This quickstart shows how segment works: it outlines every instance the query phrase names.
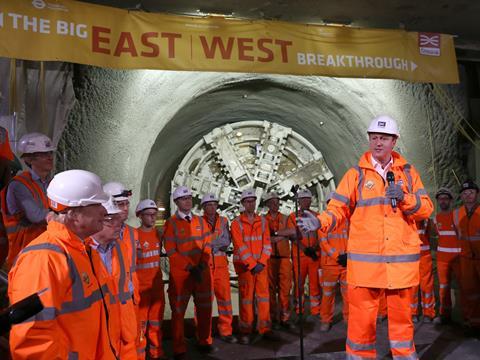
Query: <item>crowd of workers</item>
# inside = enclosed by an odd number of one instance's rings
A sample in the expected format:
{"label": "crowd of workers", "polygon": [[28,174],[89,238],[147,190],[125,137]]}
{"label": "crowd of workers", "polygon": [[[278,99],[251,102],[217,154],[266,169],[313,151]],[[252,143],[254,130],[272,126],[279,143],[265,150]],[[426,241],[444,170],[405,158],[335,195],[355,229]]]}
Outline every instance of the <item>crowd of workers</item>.
{"label": "crowd of workers", "polygon": [[[18,149],[28,168],[6,183],[1,194],[4,241],[0,244],[9,274],[8,298],[13,304],[34,293],[38,293],[45,308],[40,313],[13,327],[10,333],[11,357],[17,359],[163,359],[162,336],[165,296],[160,259],[163,249],[169,261],[168,299],[171,309],[171,335],[175,360],[188,358],[184,332],[184,318],[189,301],[193,296],[198,350],[207,354],[215,351],[212,340],[212,305],[215,300],[218,308],[218,332],[220,339],[228,343],[250,344],[260,340],[280,340],[275,330],[295,331],[301,305],[297,300],[308,282],[308,296],[304,297],[311,318],[318,319],[320,331],[327,332],[332,325],[337,287],[343,299],[342,314],[347,325],[346,359],[375,359],[376,324],[387,316],[391,351],[394,359],[417,359],[413,338],[414,322],[419,321],[420,307],[424,322],[450,323],[452,310],[451,287],[453,277],[459,283],[461,308],[465,325],[472,329],[480,328],[480,210],[478,206],[478,187],[473,181],[465,181],[459,191],[463,205],[453,210],[454,195],[448,188],[439,188],[435,196],[439,211],[432,218],[433,205],[415,168],[393,149],[399,136],[396,122],[386,115],[374,119],[368,129],[369,149],[345,175],[327,201],[327,210],[321,213],[311,211],[312,194],[308,189],[298,190],[298,213],[280,214],[280,196],[269,192],[262,200],[269,211],[263,216],[256,212],[258,200],[254,189],[243,190],[240,200],[243,210],[231,223],[218,213],[219,199],[213,194],[206,194],[201,198],[202,215],[192,214],[192,191],[181,185],[172,194],[177,209],[166,221],[161,234],[156,227],[158,205],[151,199],[140,200],[134,212],[142,224],[138,229],[127,225],[131,192],[119,182],[103,183],[98,176],[85,170],[70,170],[59,173],[51,179],[55,147],[47,136],[35,132],[22,137]],[[228,254],[233,247],[233,266],[238,277],[239,305],[238,334],[234,335],[232,328],[233,317]],[[431,238],[437,237],[436,256],[440,309],[435,309]],[[2,158],[10,154],[2,148]]]}

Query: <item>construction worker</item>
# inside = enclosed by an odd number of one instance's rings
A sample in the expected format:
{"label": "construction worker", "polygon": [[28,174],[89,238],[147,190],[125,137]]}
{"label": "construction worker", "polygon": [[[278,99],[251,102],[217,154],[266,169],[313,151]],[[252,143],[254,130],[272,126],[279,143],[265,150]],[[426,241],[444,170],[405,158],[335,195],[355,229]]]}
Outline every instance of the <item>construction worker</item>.
{"label": "construction worker", "polygon": [[166,220],[163,237],[164,245],[170,264],[169,284],[168,293],[172,314],[171,327],[173,342],[174,359],[187,359],[187,349],[184,337],[184,318],[186,309],[191,296],[193,296],[197,315],[197,322],[198,350],[206,354],[215,352],[217,348],[212,345],[211,329],[212,325],[211,319],[212,311],[212,281],[209,266],[211,251],[211,236],[209,226],[203,218],[192,214],[192,194],[190,189],[184,186],[179,186],[173,193],[173,199],[177,207],[176,213]]}
{"label": "construction worker", "polygon": [[[333,319],[335,303],[335,295],[338,283],[340,286],[343,301],[342,310],[344,322],[348,322],[348,303],[346,273],[347,259],[348,219],[327,234],[319,232],[321,252],[321,259],[320,264],[322,271],[322,276],[320,280],[322,289],[321,312],[320,310],[321,320],[320,331],[325,332],[330,330]],[[327,205],[330,201],[333,194],[329,194],[326,201]]]}
{"label": "construction worker", "polygon": [[419,285],[412,288],[412,302],[411,306],[412,310],[412,319],[415,324],[419,321],[419,298],[418,293],[421,292],[421,303],[423,318],[423,322],[430,323],[434,321],[435,315],[435,300],[433,278],[433,266],[430,245],[430,221],[428,219],[420,221],[417,221],[417,232],[421,241],[420,250],[420,259],[419,263],[420,281]]}
{"label": "construction worker", "polygon": [[265,216],[270,232],[270,238],[272,249],[272,254],[268,262],[269,289],[270,297],[270,314],[274,328],[278,328],[282,327],[288,330],[294,329],[294,325],[289,321],[290,317],[290,293],[292,286],[292,274],[291,251],[288,237],[280,236],[279,233],[287,228],[287,216],[279,212],[280,204],[280,199],[277,193],[271,192],[264,197],[265,204],[269,210]]}
{"label": "construction worker", "polygon": [[460,264],[460,268],[461,278],[460,282],[462,309],[466,327],[474,334],[480,330],[480,209],[478,201],[478,195],[479,189],[476,183],[471,181],[467,181],[462,184],[461,193],[462,207],[455,209],[454,214],[454,223],[458,232],[461,245]]}
{"label": "construction worker", "polygon": [[6,264],[10,267],[18,253],[34,239],[46,230],[46,219],[49,212],[46,191],[54,164],[54,153],[56,149],[51,140],[45,135],[38,133],[30,133],[21,137],[18,146],[21,157],[27,166],[27,170],[14,177],[1,193],[2,203],[1,207],[3,220],[8,238],[9,246]]}
{"label": "construction worker", "polygon": [[137,276],[139,284],[140,301],[139,306],[139,319],[141,334],[141,346],[137,349],[138,355],[138,359],[145,359],[147,340],[148,338],[148,351],[150,359],[165,359],[165,356],[162,345],[162,326],[165,304],[163,275],[160,266],[160,258],[162,246],[160,238],[156,228],[156,223],[158,211],[158,206],[152,199],[146,199],[139,202],[135,211],[137,216],[140,220],[141,226],[137,228],[139,241],[137,245]]}
{"label": "construction worker", "polygon": [[389,338],[392,355],[394,359],[406,358],[417,359],[413,338],[414,329],[410,307],[413,286],[419,285],[419,275],[420,242],[414,223],[430,217],[433,206],[414,167],[407,163],[403,157],[393,150],[399,135],[396,121],[388,116],[379,116],[372,121],[368,129],[369,149],[360,159],[358,165],[349,169],[339,184],[325,212],[318,217],[306,212],[305,217],[298,218],[299,225],[306,230],[314,230],[320,227],[321,231],[330,231],[346,219],[350,219],[349,236],[347,250],[347,275],[349,308],[348,327],[346,346],[347,359],[376,358],[376,321],[381,296],[385,293],[387,305]]}
{"label": "construction worker", "polygon": [[438,235],[437,258],[437,270],[439,282],[439,287],[440,307],[439,312],[440,316],[436,321],[437,323],[448,324],[451,320],[451,310],[452,306],[451,291],[451,283],[453,276],[456,280],[458,284],[460,280],[460,259],[461,247],[460,242],[457,236],[457,231],[454,222],[451,206],[453,195],[448,188],[440,188],[435,195],[440,211],[436,215],[434,219],[434,229]]}
{"label": "construction worker", "polygon": [[[244,208],[244,212],[233,220],[231,227],[231,233],[234,246],[234,266],[238,276],[239,298],[240,307],[239,312],[239,328],[240,332],[239,343],[245,345],[256,342],[263,337],[270,340],[274,338],[271,327],[269,303],[268,274],[266,267],[271,254],[270,233],[264,217],[257,215],[255,211],[257,198],[254,189],[248,189],[241,192],[241,203]],[[258,335],[250,339],[253,329],[255,303],[256,302]]]}
{"label": "construction worker", "polygon": [[212,273],[213,287],[218,309],[218,331],[220,335],[220,339],[228,343],[236,343],[237,339],[232,334],[232,325],[233,317],[231,297],[230,276],[228,264],[228,260],[226,252],[231,243],[230,231],[228,221],[226,217],[220,216],[217,212],[219,200],[214,194],[206,194],[202,197],[201,204],[203,211],[203,217],[208,225],[212,235],[211,245],[212,249],[212,254],[209,265]]}
{"label": "construction worker", "polygon": [[[321,289],[319,280],[320,258],[321,255],[320,250],[319,239],[317,231],[304,232],[300,231],[301,238],[293,242],[292,250],[293,266],[295,279],[295,296],[296,302],[298,302],[298,290],[299,288],[297,280],[300,278],[300,288],[303,289],[307,276],[308,276],[309,293],[308,302],[310,306],[310,314],[319,320],[321,299]],[[310,209],[312,197],[312,193],[307,189],[298,191],[299,214],[291,213],[288,219],[287,225],[290,230],[290,234],[294,239],[297,235],[296,224],[296,216],[300,216],[305,212],[311,211],[314,215],[319,215]],[[297,244],[300,246],[300,277],[298,275]],[[299,304],[296,304],[296,312],[299,313]]]}
{"label": "construction worker", "polygon": [[137,356],[136,348],[137,328],[135,307],[133,303],[132,295],[129,290],[126,275],[126,267],[128,264],[125,260],[125,249],[120,242],[116,241],[122,229],[122,212],[116,205],[111,195],[109,200],[101,205],[108,211],[103,222],[103,229],[97,233],[92,235],[90,246],[93,250],[93,254],[97,255],[100,260],[101,265],[98,272],[103,278],[107,279],[109,298],[109,330],[111,342],[120,358],[127,360],[136,360]]}
{"label": "construction worker", "polygon": [[38,293],[44,306],[42,311],[30,319],[12,327],[10,334],[10,349],[13,360],[28,359],[119,359],[118,354],[109,339],[106,308],[110,305],[106,298],[108,290],[107,281],[96,272],[89,245],[90,236],[101,231],[106,213],[102,204],[109,199],[102,189],[100,178],[91,172],[80,170],[70,170],[58,174],[53,178],[47,190],[50,207],[59,214],[54,220],[49,223],[46,231],[21,251],[9,274],[9,284],[8,295],[11,302],[15,303],[34,293]]}

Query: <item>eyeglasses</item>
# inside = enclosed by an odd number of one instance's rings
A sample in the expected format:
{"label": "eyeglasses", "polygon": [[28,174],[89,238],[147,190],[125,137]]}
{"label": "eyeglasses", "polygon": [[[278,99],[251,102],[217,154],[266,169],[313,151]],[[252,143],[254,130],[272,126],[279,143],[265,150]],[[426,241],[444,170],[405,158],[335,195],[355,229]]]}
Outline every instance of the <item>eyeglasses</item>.
{"label": "eyeglasses", "polygon": [[103,219],[103,223],[106,225],[110,225],[111,226],[119,222],[120,221],[119,217],[114,216],[110,215],[105,215]]}

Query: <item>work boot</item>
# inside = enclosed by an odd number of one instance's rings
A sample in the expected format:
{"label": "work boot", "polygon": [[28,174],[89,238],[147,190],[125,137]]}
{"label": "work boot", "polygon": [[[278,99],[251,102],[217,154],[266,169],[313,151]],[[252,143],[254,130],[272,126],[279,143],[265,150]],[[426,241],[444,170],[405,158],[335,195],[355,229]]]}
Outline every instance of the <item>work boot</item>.
{"label": "work boot", "polygon": [[442,316],[438,316],[433,319],[433,323],[436,325],[447,325],[451,323],[452,321],[450,316],[448,315],[440,315]]}
{"label": "work boot", "polygon": [[331,329],[331,325],[330,323],[322,322],[320,326],[320,332],[327,332]]}
{"label": "work boot", "polygon": [[297,329],[297,327],[292,323],[288,321],[281,321],[279,326],[285,330],[289,331],[293,331]]}
{"label": "work boot", "polygon": [[174,354],[173,358],[175,359],[173,360],[187,360],[190,358],[188,357],[186,352],[185,352],[183,353]]}
{"label": "work boot", "polygon": [[250,341],[249,335],[245,334],[243,334],[238,337],[238,343],[242,345],[247,345],[251,342]]}
{"label": "work boot", "polygon": [[218,348],[212,344],[198,344],[197,347],[198,351],[204,354],[210,354],[214,353],[218,351]]}
{"label": "work boot", "polygon": [[225,342],[228,343],[233,344],[237,343],[237,338],[236,338],[232,335],[228,335],[224,336],[220,336],[220,339]]}
{"label": "work boot", "polygon": [[415,315],[411,317],[413,318],[412,319],[413,323],[418,323],[419,321],[419,317]]}

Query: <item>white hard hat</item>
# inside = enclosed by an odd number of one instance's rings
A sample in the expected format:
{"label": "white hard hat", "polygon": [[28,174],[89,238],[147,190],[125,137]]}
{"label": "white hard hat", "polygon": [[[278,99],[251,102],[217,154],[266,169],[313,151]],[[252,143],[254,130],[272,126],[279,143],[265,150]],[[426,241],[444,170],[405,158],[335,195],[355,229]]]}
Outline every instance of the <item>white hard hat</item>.
{"label": "white hard hat", "polygon": [[213,194],[211,193],[204,195],[201,200],[201,205],[202,205],[209,202],[219,202],[218,198]]}
{"label": "white hard hat", "polygon": [[268,200],[275,199],[280,199],[279,195],[275,192],[271,192],[267,193],[264,197],[264,201],[267,202]]}
{"label": "white hard hat", "polygon": [[373,119],[370,124],[368,128],[367,133],[380,133],[394,135],[398,137],[399,135],[398,127],[396,121],[392,118],[386,115],[382,115]]}
{"label": "white hard hat", "polygon": [[182,197],[188,196],[192,196],[192,192],[191,191],[188,187],[184,186],[180,186],[176,188],[173,193],[173,200],[175,200]]}
{"label": "white hard hat", "polygon": [[242,191],[241,195],[241,199],[240,200],[242,201],[247,198],[255,198],[257,197],[254,189],[247,189],[243,191]]}
{"label": "white hard hat", "polygon": [[104,203],[108,201],[109,197],[102,189],[101,180],[97,175],[91,172],[83,170],[69,170],[57,174],[51,181],[47,189],[47,196],[49,200],[50,207],[56,211],[61,211],[71,207],[78,207]]}
{"label": "white hard hat", "polygon": [[23,154],[27,154],[39,152],[51,152],[56,150],[56,148],[49,137],[43,134],[39,133],[29,133],[22,136],[19,141],[18,146],[18,151]]}
{"label": "white hard hat", "polygon": [[153,200],[149,199],[145,199],[141,201],[140,201],[137,206],[135,212],[137,214],[142,211],[148,209],[153,209],[158,210],[158,206],[157,205]]}
{"label": "white hard hat", "polygon": [[312,198],[312,192],[311,194],[310,190],[306,189],[303,189],[298,191],[298,198]]}
{"label": "white hard hat", "polygon": [[132,191],[131,190],[127,190],[125,186],[122,183],[118,182],[109,182],[105,184],[104,183],[103,189],[107,194],[112,196],[113,197],[115,201],[121,201],[128,200],[131,195],[132,195]]}
{"label": "white hard hat", "polygon": [[102,203],[102,205],[106,210],[108,215],[112,215],[121,213],[122,211],[115,203],[113,198],[114,197],[110,196],[107,202]]}

